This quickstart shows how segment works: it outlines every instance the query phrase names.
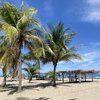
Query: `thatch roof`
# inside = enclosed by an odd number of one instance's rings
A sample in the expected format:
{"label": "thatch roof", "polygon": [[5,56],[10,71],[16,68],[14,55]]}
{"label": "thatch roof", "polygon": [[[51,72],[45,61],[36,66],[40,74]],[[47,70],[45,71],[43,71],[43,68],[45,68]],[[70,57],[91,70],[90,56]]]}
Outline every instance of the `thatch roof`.
{"label": "thatch roof", "polygon": [[[92,74],[93,73],[94,74],[100,72],[100,71],[92,70],[73,70],[69,71],[60,71],[55,73],[58,74],[63,73],[70,74]],[[45,73],[41,72],[35,72],[32,74],[48,74],[48,72],[43,72]]]}
{"label": "thatch roof", "polygon": [[72,70],[70,71],[62,71],[58,72],[61,73],[74,74],[81,74],[79,73],[84,74],[90,74],[94,73],[92,74],[96,73],[100,72],[100,71],[92,70]]}

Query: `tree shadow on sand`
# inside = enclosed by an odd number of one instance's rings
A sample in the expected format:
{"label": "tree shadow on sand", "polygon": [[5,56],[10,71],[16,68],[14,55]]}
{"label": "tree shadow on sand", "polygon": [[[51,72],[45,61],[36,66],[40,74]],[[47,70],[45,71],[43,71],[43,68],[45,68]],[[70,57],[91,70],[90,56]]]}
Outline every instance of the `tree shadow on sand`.
{"label": "tree shadow on sand", "polygon": [[31,99],[34,100],[49,100],[51,98],[41,97],[37,99]]}
{"label": "tree shadow on sand", "polygon": [[49,100],[51,98],[41,97],[37,99],[30,99],[26,97],[18,97],[14,100]]}
{"label": "tree shadow on sand", "polygon": [[[38,83],[40,84],[32,85],[28,85],[22,86],[22,91],[26,90],[27,89],[34,89],[38,91],[40,90],[36,88],[39,88],[37,87],[43,88],[47,88],[45,87],[51,86],[51,83]],[[16,91],[17,93],[18,86],[17,86],[14,84],[8,84],[7,86],[3,88],[1,86],[0,88],[0,92],[4,92],[9,91],[8,94],[9,95],[11,95],[15,93]]]}
{"label": "tree shadow on sand", "polygon": [[[52,86],[51,82],[49,82],[45,83],[31,84],[22,86],[22,91],[30,89],[34,89],[38,91],[39,91],[38,87],[42,88],[46,88],[47,87]],[[17,92],[18,86],[17,86],[14,84],[6,84],[8,85],[4,88],[0,88],[0,92],[4,92],[9,91],[8,94],[9,95],[11,95]],[[56,87],[61,85],[62,86],[73,87],[69,84],[71,83],[66,82],[64,83],[61,82],[57,83],[57,86],[54,88],[58,88],[59,87]],[[41,100],[41,99],[40,98],[40,100]],[[73,100],[73,99],[72,98],[72,100]]]}
{"label": "tree shadow on sand", "polygon": [[14,100],[31,100],[29,98],[23,97],[18,97]]}
{"label": "tree shadow on sand", "polygon": [[0,92],[3,92],[10,91],[9,94],[11,92],[13,95],[13,92],[16,92],[18,88],[18,87],[14,85],[16,84],[7,84],[6,87],[1,87],[0,85]]}
{"label": "tree shadow on sand", "polygon": [[78,98],[74,98],[72,99],[68,99],[71,100],[78,100]]}

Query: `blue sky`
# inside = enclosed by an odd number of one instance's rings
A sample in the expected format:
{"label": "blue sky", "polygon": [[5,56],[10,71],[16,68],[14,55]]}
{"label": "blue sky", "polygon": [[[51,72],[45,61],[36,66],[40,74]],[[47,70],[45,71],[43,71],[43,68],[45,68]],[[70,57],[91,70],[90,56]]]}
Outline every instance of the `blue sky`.
{"label": "blue sky", "polygon": [[[81,54],[83,58],[83,60],[82,61],[76,60],[72,60],[74,61],[70,63],[66,63],[62,61],[58,63],[57,71],[58,70],[65,70],[82,69],[93,69],[100,70],[100,0],[23,0],[25,2],[25,6],[28,7],[33,7],[37,9],[38,10],[37,17],[39,18],[43,25],[47,25],[45,24],[50,23],[56,24],[60,21],[64,22],[66,27],[68,27],[70,26],[77,34],[75,38],[73,40],[71,44],[72,45],[80,44],[84,44],[86,46],[79,48],[77,52]],[[51,62],[50,64],[44,65],[43,66],[41,70],[43,72],[50,70],[53,68]],[[18,6],[18,8],[22,1],[22,0],[4,0],[2,1],[7,1]]]}

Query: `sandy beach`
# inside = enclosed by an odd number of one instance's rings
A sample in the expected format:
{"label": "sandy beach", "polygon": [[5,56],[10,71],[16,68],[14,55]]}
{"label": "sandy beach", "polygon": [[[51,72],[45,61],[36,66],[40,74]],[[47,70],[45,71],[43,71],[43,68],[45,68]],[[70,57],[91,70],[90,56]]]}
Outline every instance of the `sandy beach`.
{"label": "sandy beach", "polygon": [[[17,81],[10,82],[10,79],[8,79],[7,82],[7,87],[5,88],[1,88],[0,86],[0,100],[100,100],[100,81],[98,80],[93,81],[95,82],[85,82],[80,84],[78,83],[63,83],[63,85],[61,81],[57,82],[58,84],[56,88],[53,87],[48,84],[48,81],[39,80],[35,80],[33,79],[31,83],[28,83],[28,80],[23,79],[23,89],[21,93],[18,93],[16,92],[18,83]],[[2,78],[0,78],[0,83],[2,82]]]}

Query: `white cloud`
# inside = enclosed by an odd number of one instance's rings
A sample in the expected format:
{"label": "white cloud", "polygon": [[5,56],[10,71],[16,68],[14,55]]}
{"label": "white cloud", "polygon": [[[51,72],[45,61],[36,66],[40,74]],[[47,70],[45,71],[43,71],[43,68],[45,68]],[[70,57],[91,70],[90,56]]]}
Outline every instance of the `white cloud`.
{"label": "white cloud", "polygon": [[84,11],[82,13],[82,20],[88,22],[95,23],[100,22],[100,0],[84,0]]}
{"label": "white cloud", "polygon": [[58,62],[58,65],[61,65],[65,63],[65,61],[62,61]]}
{"label": "white cloud", "polygon": [[95,5],[94,4],[100,3],[100,0],[87,0],[87,3]]}
{"label": "white cloud", "polygon": [[73,60],[73,62],[77,65],[83,66],[86,67],[95,67],[93,68],[98,67],[100,66],[100,60],[99,62],[100,56],[100,51],[93,51],[95,52],[90,52],[83,54],[82,53],[83,60],[79,61],[81,60]]}
{"label": "white cloud", "polygon": [[100,70],[100,49],[99,51],[100,46],[100,42],[93,42],[88,44],[89,48],[87,49],[89,49],[87,53],[85,50],[85,53],[80,53],[82,57],[82,60],[72,59],[72,62],[74,63],[68,63],[67,61],[67,63],[63,61],[59,62],[58,65],[57,69],[62,70],[60,69],[65,70],[69,70],[78,69],[82,69],[86,70],[87,69],[91,69]]}
{"label": "white cloud", "polygon": [[100,12],[98,11],[99,12],[94,11],[90,11],[86,13],[82,19],[83,20],[88,22],[97,23],[95,22],[100,22]]}

